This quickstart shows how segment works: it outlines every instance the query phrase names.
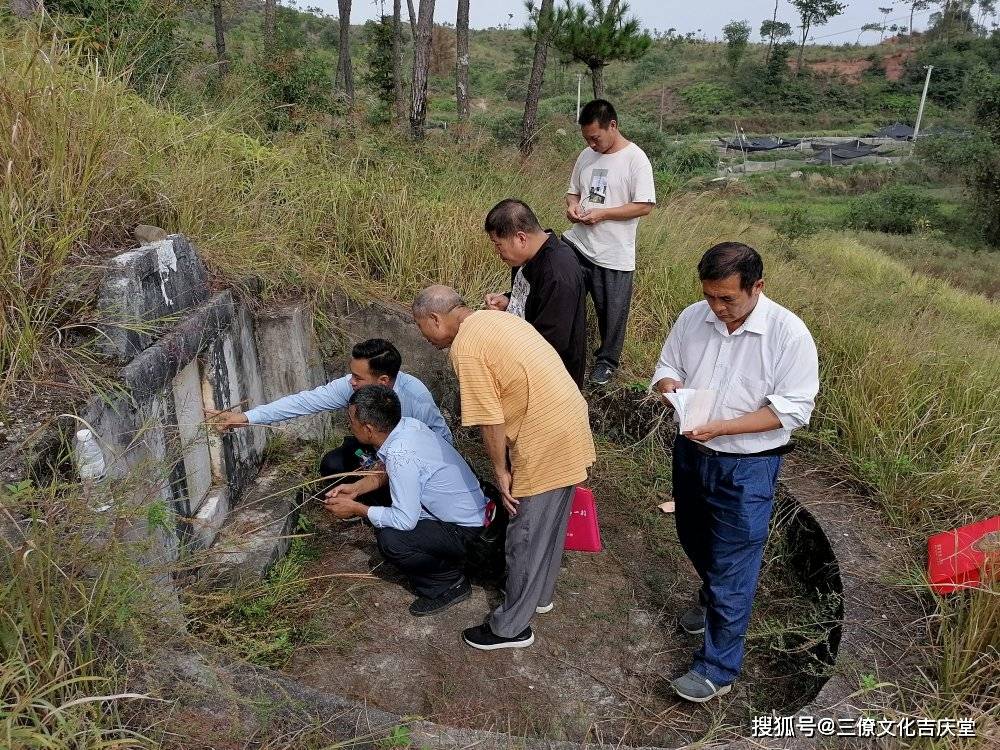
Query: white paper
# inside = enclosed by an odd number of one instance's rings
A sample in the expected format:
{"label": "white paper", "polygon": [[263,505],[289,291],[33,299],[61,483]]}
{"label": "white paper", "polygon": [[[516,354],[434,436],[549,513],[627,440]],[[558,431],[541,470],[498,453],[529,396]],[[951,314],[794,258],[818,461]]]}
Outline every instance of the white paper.
{"label": "white paper", "polygon": [[664,395],[673,406],[677,415],[681,433],[688,432],[709,422],[716,402],[717,391],[704,389],[681,389]]}

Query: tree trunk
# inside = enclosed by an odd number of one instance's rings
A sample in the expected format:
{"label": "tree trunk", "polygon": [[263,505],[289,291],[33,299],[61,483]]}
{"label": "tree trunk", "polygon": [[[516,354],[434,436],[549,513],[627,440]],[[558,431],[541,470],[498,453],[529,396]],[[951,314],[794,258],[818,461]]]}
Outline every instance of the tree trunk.
{"label": "tree trunk", "polygon": [[[536,122],[541,89],[543,83],[549,45],[551,40],[550,30],[536,27],[536,38],[534,57],[527,92],[520,141],[520,149],[522,156],[528,157],[534,148]],[[542,0],[539,12],[539,21],[550,16],[553,10],[554,0]]]}
{"label": "tree trunk", "polygon": [[349,107],[354,104],[354,86],[350,47],[350,32],[351,0],[338,0],[338,10],[340,33],[336,81],[340,89],[344,94]]}
{"label": "tree trunk", "polygon": [[222,0],[213,0],[212,4],[216,51],[217,49],[218,71],[220,77],[225,77],[228,73],[229,66],[226,49],[222,8]]}
{"label": "tree trunk", "polygon": [[276,0],[264,0],[263,13],[263,44],[265,55],[265,59],[270,60],[275,50],[275,36],[276,28],[275,24],[276,10]]}
{"label": "tree trunk", "polygon": [[413,0],[407,0],[408,13],[411,29],[411,37],[415,45],[417,34],[417,15],[414,8]]}
{"label": "tree trunk", "polygon": [[915,9],[915,3],[911,2],[911,10],[909,22],[909,36],[912,37],[913,35],[913,21]]}
{"label": "tree trunk", "polygon": [[808,37],[808,33],[811,23],[807,21],[804,21],[802,38],[799,50],[796,74],[797,77],[801,75],[803,65],[804,53],[804,48]]}
{"label": "tree trunk", "polygon": [[406,116],[406,104],[404,100],[402,65],[402,35],[401,0],[394,0],[393,19],[392,63],[395,107],[397,123],[404,122]]}
{"label": "tree trunk", "polygon": [[776,0],[772,21],[772,26],[770,32],[768,45],[765,58],[765,66],[769,63],[774,41],[775,27],[779,4],[780,0]]}
{"label": "tree trunk", "polygon": [[594,99],[604,99],[604,93],[603,65],[599,65],[590,68],[593,86]]}
{"label": "tree trunk", "polygon": [[434,0],[420,0],[416,35],[414,43],[414,59],[411,95],[410,122],[412,136],[417,139],[422,139],[426,132],[426,106],[431,39],[433,26]]}
{"label": "tree trunk", "polygon": [[16,16],[23,18],[29,17],[43,10],[43,0],[10,0],[10,4],[11,12]]}
{"label": "tree trunk", "polygon": [[470,113],[469,96],[469,20],[470,0],[458,0],[456,27],[456,102],[459,126],[468,123]]}

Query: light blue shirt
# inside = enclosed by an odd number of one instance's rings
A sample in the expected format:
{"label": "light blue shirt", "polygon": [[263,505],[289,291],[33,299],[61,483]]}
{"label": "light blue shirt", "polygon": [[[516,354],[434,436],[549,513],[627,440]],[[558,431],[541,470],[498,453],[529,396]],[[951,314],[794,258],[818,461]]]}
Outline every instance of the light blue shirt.
{"label": "light blue shirt", "polygon": [[414,529],[418,521],[434,518],[421,505],[425,506],[438,520],[471,527],[483,526],[486,502],[479,481],[465,460],[450,443],[416,419],[403,417],[377,452],[387,472],[392,503],[390,507],[370,507],[367,516],[373,525],[380,528],[392,528],[405,531]]}
{"label": "light blue shirt", "polygon": [[[333,411],[345,409],[354,391],[350,383],[351,375],[346,375],[316,388],[290,395],[246,411],[245,415],[251,424],[267,424],[326,411]],[[423,423],[451,445],[454,439],[430,392],[418,378],[403,372],[399,372],[392,387],[400,399],[402,417],[411,417]]]}

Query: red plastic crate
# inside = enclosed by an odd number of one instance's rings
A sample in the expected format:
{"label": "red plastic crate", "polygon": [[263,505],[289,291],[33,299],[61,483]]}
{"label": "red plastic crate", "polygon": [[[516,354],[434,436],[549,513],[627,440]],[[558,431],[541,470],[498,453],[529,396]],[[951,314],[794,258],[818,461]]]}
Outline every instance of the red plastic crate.
{"label": "red plastic crate", "polygon": [[928,577],[932,586],[938,593],[947,594],[960,589],[980,586],[983,576],[995,577],[1000,570],[1000,515],[965,527],[933,535],[928,541]]}
{"label": "red plastic crate", "polygon": [[596,509],[596,505],[592,491],[582,487],[576,487],[571,512],[567,528],[565,543],[565,550],[596,553],[603,550]]}

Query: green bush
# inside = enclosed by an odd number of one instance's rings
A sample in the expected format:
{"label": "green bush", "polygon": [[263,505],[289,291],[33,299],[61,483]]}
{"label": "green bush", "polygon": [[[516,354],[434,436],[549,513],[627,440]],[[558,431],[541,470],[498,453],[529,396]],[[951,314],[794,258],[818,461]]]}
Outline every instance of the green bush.
{"label": "green bush", "polygon": [[779,237],[787,242],[793,242],[816,234],[819,230],[816,223],[802,206],[784,210],[774,224],[774,228]]}
{"label": "green bush", "polygon": [[910,234],[922,226],[937,226],[940,222],[941,216],[937,201],[907,185],[892,185],[874,193],[853,199],[849,206],[847,223],[851,228],[895,234]]}
{"label": "green bush", "polygon": [[717,169],[719,159],[715,149],[708,147],[686,143],[669,144],[658,156],[654,165],[656,169],[679,175],[686,176]]}
{"label": "green bush", "polygon": [[687,87],[680,92],[682,98],[691,110],[698,113],[719,114],[728,108],[733,102],[733,93],[728,87],[713,83],[698,83]]}

